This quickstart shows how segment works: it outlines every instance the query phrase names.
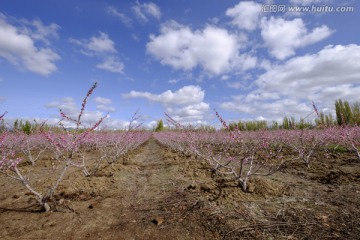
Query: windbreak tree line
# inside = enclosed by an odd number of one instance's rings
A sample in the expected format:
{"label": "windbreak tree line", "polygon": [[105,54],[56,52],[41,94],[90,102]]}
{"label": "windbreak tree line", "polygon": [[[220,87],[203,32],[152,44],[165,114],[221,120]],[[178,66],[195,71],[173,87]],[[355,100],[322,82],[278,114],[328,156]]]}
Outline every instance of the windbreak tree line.
{"label": "windbreak tree line", "polygon": [[351,105],[348,101],[343,101],[340,99],[335,102],[336,118],[337,124],[341,126],[344,125],[360,125],[360,103],[356,102]]}
{"label": "windbreak tree line", "polygon": [[301,129],[319,127],[324,128],[322,127],[339,126],[345,126],[349,125],[356,126],[360,126],[360,102],[349,103],[346,99],[345,101],[339,99],[335,101],[335,107],[336,117],[334,118],[331,113],[327,114],[323,112],[319,112],[318,116],[315,120],[315,124],[310,120],[303,119],[297,120],[293,117],[284,116],[282,123],[275,121],[270,123],[265,120],[251,121],[241,121],[229,123],[229,129],[227,130],[233,131],[237,129],[241,131],[254,131],[268,129],[274,130],[283,129]]}

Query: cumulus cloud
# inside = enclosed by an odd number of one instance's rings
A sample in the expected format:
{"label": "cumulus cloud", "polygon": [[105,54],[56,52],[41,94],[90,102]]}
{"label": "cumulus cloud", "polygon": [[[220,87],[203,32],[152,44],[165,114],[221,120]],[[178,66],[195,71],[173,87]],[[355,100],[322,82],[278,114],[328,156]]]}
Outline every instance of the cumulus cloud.
{"label": "cumulus cloud", "polygon": [[96,103],[101,104],[111,104],[112,102],[112,100],[107,98],[100,97],[96,97],[94,100]]}
{"label": "cumulus cloud", "polygon": [[205,91],[198,86],[189,85],[179,89],[180,90],[174,91],[168,90],[164,92],[159,94],[155,94],[147,92],[142,92],[132,91],[129,93],[123,95],[124,98],[144,98],[152,102],[156,102],[160,103],[166,107],[166,112],[170,114],[175,119],[181,122],[190,122],[196,120],[200,120],[204,119],[204,115],[209,109],[209,104],[204,102]]}
{"label": "cumulus cloud", "polygon": [[75,45],[80,46],[80,52],[85,55],[91,57],[97,57],[102,59],[102,61],[96,65],[97,68],[115,73],[124,74],[124,65],[116,55],[117,51],[114,42],[106,33],[100,32],[98,36],[93,36],[88,39],[76,39],[70,38],[69,41]]}
{"label": "cumulus cloud", "polygon": [[358,70],[360,67],[360,45],[350,44],[352,45],[331,45],[327,46],[316,54],[310,54],[293,58],[280,65],[273,65],[272,69],[263,74],[257,79],[256,84],[263,89],[272,90],[278,90],[279,88],[286,93],[299,96],[300,95],[306,95],[306,92],[316,92],[322,90],[324,86],[328,86],[346,84],[355,84],[360,78],[360,73]]}
{"label": "cumulus cloud", "polygon": [[101,32],[100,31],[98,36],[93,36],[89,39],[82,39],[80,40],[71,38],[68,40],[72,43],[81,47],[81,52],[85,55],[89,55],[89,56],[102,54],[111,53],[115,53],[117,52],[115,48],[114,43],[109,37],[106,33]]}
{"label": "cumulus cloud", "polygon": [[232,18],[233,18],[232,23],[233,24],[237,26],[238,28],[248,30],[250,31],[255,30],[258,26],[260,19],[260,18],[263,13],[261,4],[251,1],[241,1],[236,5],[232,8],[227,9],[226,14],[228,16]]}
{"label": "cumulus cloud", "polygon": [[144,98],[150,101],[157,102],[167,105],[184,105],[196,103],[200,102],[204,99],[205,93],[199,86],[190,85],[182,88],[174,92],[170,90],[168,90],[160,94],[154,94],[147,92],[142,92],[132,91],[129,93],[123,95],[124,98]]}
{"label": "cumulus cloud", "polygon": [[117,73],[121,73],[122,75],[124,68],[124,64],[120,61],[117,59],[113,57],[107,57],[103,62],[96,65],[97,68],[106,70],[112,72]]}
{"label": "cumulus cloud", "polygon": [[179,79],[171,79],[167,82],[171,84],[175,84],[179,82]]}
{"label": "cumulus cloud", "polygon": [[270,54],[278,59],[283,60],[291,56],[295,55],[295,49],[307,46],[313,44],[322,40],[326,38],[331,35],[333,31],[326,26],[325,25],[314,28],[310,33],[302,19],[298,18],[291,20],[287,20],[280,18],[272,17],[268,19],[264,17],[261,22],[261,35],[265,43],[269,50]]}
{"label": "cumulus cloud", "polygon": [[71,117],[76,117],[76,116],[78,113],[79,112],[76,106],[76,104],[74,98],[70,97],[66,97],[58,101],[54,101],[46,104],[45,107],[48,108],[55,108],[59,110],[61,109],[62,110]]}
{"label": "cumulus cloud", "polygon": [[97,109],[102,111],[111,112],[115,112],[116,110],[114,107],[101,104],[100,104],[96,106]]}
{"label": "cumulus cloud", "polygon": [[[31,25],[15,26],[9,23],[8,22],[6,16],[0,13],[0,56],[16,66],[23,68],[23,67],[30,71],[38,74],[47,76],[56,71],[57,68],[54,62],[62,58],[57,53],[47,46],[41,46],[41,42],[48,46],[50,42],[48,38],[52,36],[57,36],[58,25],[54,24],[50,24],[49,26],[43,25],[39,19],[32,22],[23,21],[24,25],[27,23]],[[30,28],[36,28],[34,30]]]}
{"label": "cumulus cloud", "polygon": [[[181,25],[174,21],[165,23],[161,28],[161,34],[157,36],[153,35],[150,36],[150,42],[147,43],[147,52],[152,55],[164,65],[169,65],[175,69],[191,71],[198,66],[203,68],[208,73],[217,75],[235,68],[235,69],[244,66],[253,67],[254,57],[243,55],[239,55],[239,49],[238,36],[230,34],[226,29],[210,26],[205,27],[203,30],[192,31],[189,27]],[[239,62],[244,64],[238,64]]]}
{"label": "cumulus cloud", "polygon": [[261,115],[268,119],[280,119],[286,115],[296,116],[300,118],[305,116],[312,111],[311,101],[314,101],[320,109],[334,109],[334,103],[337,98],[346,99],[350,101],[357,99],[360,93],[360,87],[359,83],[360,75],[360,45],[350,44],[352,45],[329,45],[317,53],[292,58],[281,64],[274,65],[263,74],[259,76],[255,83],[255,89],[247,95],[243,95],[233,96],[231,101],[223,102],[221,107],[230,111],[249,114],[254,117]]}
{"label": "cumulus cloud", "polygon": [[270,120],[281,120],[285,116],[294,116],[299,117],[304,116],[312,110],[310,103],[306,103],[299,101],[295,99],[283,99],[275,101],[258,101],[246,102],[245,97],[238,96],[235,101],[221,103],[221,107],[224,109],[244,114],[248,114],[254,118],[261,116],[265,119]]}
{"label": "cumulus cloud", "polygon": [[134,13],[141,21],[146,22],[148,21],[148,17],[153,17],[157,19],[158,21],[161,17],[161,11],[159,7],[154,3],[152,2],[140,4],[138,1],[135,6],[132,7],[132,9]]}
{"label": "cumulus cloud", "polygon": [[104,120],[100,127],[102,128],[114,130],[121,129],[128,129],[130,122],[125,120],[115,119],[108,117],[108,118]]}
{"label": "cumulus cloud", "polygon": [[116,8],[112,6],[108,6],[106,9],[107,13],[112,15],[120,19],[120,20],[125,26],[130,27],[132,24],[132,19],[127,16],[123,13],[119,12]]}
{"label": "cumulus cloud", "polygon": [[[77,119],[80,112],[80,108],[77,107],[74,98],[70,97],[66,97],[58,101],[54,101],[49,103],[44,106],[47,108],[54,108],[60,110],[60,109],[69,117],[75,119]],[[81,121],[83,127],[87,127],[91,126],[97,122],[100,118],[104,117],[103,113],[99,111],[91,111],[85,110],[82,116]],[[75,123],[71,121],[65,120],[63,120],[63,124],[67,127],[75,127]],[[60,119],[56,117],[53,117],[49,124],[58,124],[58,123]]]}
{"label": "cumulus cloud", "polygon": [[58,31],[60,30],[60,26],[54,23],[52,23],[48,25],[44,25],[41,20],[37,19],[32,21],[29,21],[25,19],[21,19],[23,20],[19,21],[26,25],[31,27],[33,28],[26,27],[20,28],[19,31],[24,34],[30,36],[31,36],[32,39],[36,41],[40,41],[47,45],[50,45],[51,43],[48,38],[53,38],[57,39],[59,36]]}
{"label": "cumulus cloud", "polygon": [[191,104],[181,108],[168,108],[167,107],[166,112],[172,116],[175,120],[183,122],[190,122],[196,120],[202,120],[204,119],[204,115],[209,109],[209,104],[204,102],[201,102],[196,104]]}
{"label": "cumulus cloud", "polygon": [[243,84],[240,82],[228,82],[227,85],[228,87],[236,89],[241,89],[239,88],[243,87]]}
{"label": "cumulus cloud", "polygon": [[112,104],[112,100],[107,98],[97,97],[94,99],[95,103],[97,103],[96,107],[98,110],[110,112],[114,112],[117,110],[113,107],[108,105],[111,104]]}
{"label": "cumulus cloud", "polygon": [[91,37],[89,42],[86,45],[87,48],[92,51],[97,52],[116,52],[115,48],[114,47],[114,43],[109,37],[106,33],[100,32],[100,35],[96,37],[96,36]]}

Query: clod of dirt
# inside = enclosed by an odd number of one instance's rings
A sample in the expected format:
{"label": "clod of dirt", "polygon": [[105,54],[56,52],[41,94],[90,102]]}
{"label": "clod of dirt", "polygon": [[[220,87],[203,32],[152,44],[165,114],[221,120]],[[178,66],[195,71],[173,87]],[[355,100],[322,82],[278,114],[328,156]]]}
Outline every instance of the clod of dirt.
{"label": "clod of dirt", "polygon": [[260,178],[254,178],[248,183],[248,187],[247,191],[251,193],[251,191],[259,195],[266,196],[281,196],[283,192],[285,186],[282,183],[274,181],[270,179]]}
{"label": "clod of dirt", "polygon": [[64,204],[65,200],[66,199],[62,198],[58,201],[59,206],[60,205]]}
{"label": "clod of dirt", "polygon": [[189,190],[195,190],[196,189],[196,185],[195,184],[191,184],[186,188]]}
{"label": "clod of dirt", "polygon": [[88,208],[91,209],[92,209],[98,205],[98,203],[93,203],[89,205]]}
{"label": "clod of dirt", "polygon": [[348,174],[347,174],[342,171],[331,171],[331,172],[324,176],[319,179],[321,183],[326,184],[340,184],[349,182],[349,178]]}
{"label": "clod of dirt", "polygon": [[200,189],[202,190],[200,191],[206,192],[210,192],[212,188],[209,186],[209,184],[204,183],[206,184],[201,184]]}
{"label": "clod of dirt", "polygon": [[86,195],[82,194],[81,195],[80,194],[78,198],[79,200],[80,201],[86,201],[88,198]]}
{"label": "clod of dirt", "polygon": [[20,196],[15,194],[15,195],[12,196],[13,199],[17,199],[21,197]]}
{"label": "clod of dirt", "polygon": [[151,222],[155,224],[156,225],[161,225],[164,221],[165,220],[161,217],[156,217],[158,218],[154,218]]}
{"label": "clod of dirt", "polygon": [[255,189],[255,185],[251,183],[249,183],[247,187],[247,192],[250,193],[254,193]]}

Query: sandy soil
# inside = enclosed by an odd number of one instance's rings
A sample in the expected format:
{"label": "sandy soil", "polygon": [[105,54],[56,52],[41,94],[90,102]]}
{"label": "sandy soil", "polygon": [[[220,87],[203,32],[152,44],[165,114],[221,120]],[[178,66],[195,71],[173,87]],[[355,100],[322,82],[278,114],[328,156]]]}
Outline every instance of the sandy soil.
{"label": "sandy soil", "polygon": [[[232,180],[212,175],[205,163],[193,156],[186,156],[173,152],[152,139],[136,150],[128,154],[112,167],[105,168],[97,176],[83,177],[78,168],[69,172],[59,188],[56,197],[56,207],[49,213],[39,212],[33,206],[34,198],[18,183],[0,175],[0,239],[360,239],[360,165],[350,153],[334,153],[327,160],[320,153],[309,172],[300,162],[289,162],[282,171],[270,177],[253,179],[251,183],[251,193],[244,193]],[[30,175],[34,185],[43,185],[54,173],[49,172],[49,176],[37,175],[31,166],[23,165],[22,170]],[[36,170],[48,169],[48,160],[44,159],[37,163]]]}

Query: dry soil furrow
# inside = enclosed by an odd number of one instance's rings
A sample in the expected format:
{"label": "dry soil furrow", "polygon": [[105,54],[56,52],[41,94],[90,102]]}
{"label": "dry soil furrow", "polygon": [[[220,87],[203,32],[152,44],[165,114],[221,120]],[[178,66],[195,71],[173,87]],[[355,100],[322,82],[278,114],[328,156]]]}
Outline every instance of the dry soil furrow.
{"label": "dry soil furrow", "polygon": [[176,192],[181,192],[191,181],[181,174],[179,170],[180,166],[176,164],[171,164],[174,160],[165,156],[164,151],[157,142],[151,139],[143,148],[139,153],[130,159],[126,166],[126,171],[121,172],[119,184],[123,190],[124,196],[120,199],[123,205],[121,219],[117,226],[121,233],[124,239],[205,239],[209,237],[209,233],[203,230],[197,223],[182,219],[176,212],[172,212],[162,206],[168,202],[174,200],[172,197]]}
{"label": "dry soil furrow", "polygon": [[[17,211],[18,208],[28,206],[32,198],[16,181],[2,182],[2,186],[8,186],[6,194],[0,194],[0,207],[12,208],[15,210],[0,212],[0,239],[133,239],[213,239],[213,236],[198,223],[186,217],[187,211],[186,206],[191,204],[197,200],[185,197],[177,198],[192,181],[182,171],[183,165],[153,139],[149,141],[128,155],[122,164],[120,161],[110,168],[106,168],[102,174],[85,178],[78,169],[73,169],[67,175],[59,188],[58,199],[61,204],[57,206],[58,211],[46,213],[37,213],[25,211]],[[38,181],[46,181],[46,179],[38,179]],[[12,191],[18,194],[13,196]]]}

